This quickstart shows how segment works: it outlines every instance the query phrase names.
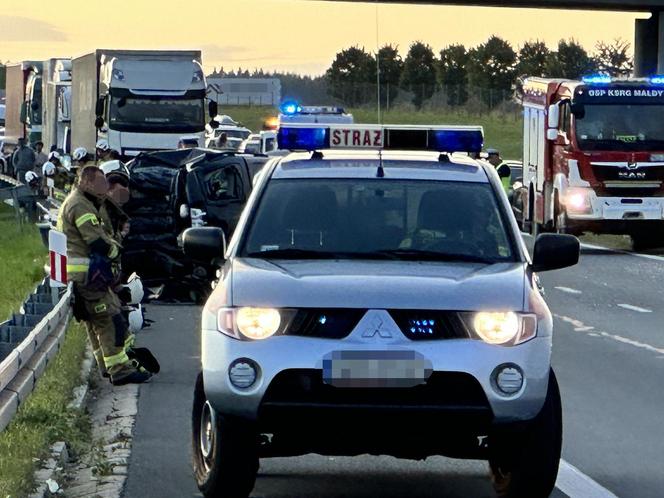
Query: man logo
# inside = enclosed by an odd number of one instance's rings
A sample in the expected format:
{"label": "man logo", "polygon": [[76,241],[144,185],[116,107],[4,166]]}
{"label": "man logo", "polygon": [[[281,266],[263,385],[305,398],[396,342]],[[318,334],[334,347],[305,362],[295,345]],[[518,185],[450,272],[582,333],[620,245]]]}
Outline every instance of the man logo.
{"label": "man logo", "polygon": [[625,171],[621,171],[617,174],[620,179],[629,180],[642,180],[646,178],[646,173],[644,172]]}
{"label": "man logo", "polygon": [[627,168],[631,170],[637,169],[639,166],[637,162],[627,162]]}
{"label": "man logo", "polygon": [[385,328],[383,328],[385,324],[384,324],[383,320],[376,316],[373,319],[369,325],[362,334],[362,337],[367,338],[373,338],[377,335],[381,338],[387,339],[392,337],[391,332]]}

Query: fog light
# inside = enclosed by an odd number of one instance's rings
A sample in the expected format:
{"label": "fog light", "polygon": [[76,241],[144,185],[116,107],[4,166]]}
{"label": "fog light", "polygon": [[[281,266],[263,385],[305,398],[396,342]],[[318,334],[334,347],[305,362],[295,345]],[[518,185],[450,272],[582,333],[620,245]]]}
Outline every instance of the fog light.
{"label": "fog light", "polygon": [[507,395],[513,395],[520,391],[523,385],[523,375],[521,370],[515,365],[510,364],[497,367],[494,371],[494,377],[495,385],[500,394]]}
{"label": "fog light", "polygon": [[250,387],[255,383],[257,376],[257,369],[255,364],[251,360],[241,359],[233,362],[229,369],[229,377],[231,382],[234,387],[244,389]]}

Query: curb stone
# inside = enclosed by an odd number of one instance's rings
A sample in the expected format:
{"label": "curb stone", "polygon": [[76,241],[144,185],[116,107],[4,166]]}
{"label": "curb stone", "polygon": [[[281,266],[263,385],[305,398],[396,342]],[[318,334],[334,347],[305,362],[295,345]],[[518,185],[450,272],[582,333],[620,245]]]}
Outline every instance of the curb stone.
{"label": "curb stone", "polygon": [[131,453],[131,442],[138,404],[139,385],[113,386],[94,371],[92,376],[95,387],[90,392],[88,404],[92,427],[92,440],[95,444],[91,452],[80,462],[68,467],[66,487],[63,491],[67,498],[119,498],[122,494],[127,477],[129,460]]}

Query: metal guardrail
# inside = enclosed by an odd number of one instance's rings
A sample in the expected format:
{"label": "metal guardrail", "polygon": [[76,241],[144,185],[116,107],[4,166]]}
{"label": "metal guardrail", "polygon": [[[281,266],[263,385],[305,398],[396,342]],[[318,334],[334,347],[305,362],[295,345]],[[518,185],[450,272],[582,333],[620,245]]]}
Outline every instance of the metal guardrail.
{"label": "metal guardrail", "polygon": [[24,302],[20,313],[13,315],[12,319],[0,324],[0,433],[11,422],[20,405],[34,389],[37,379],[42,375],[48,362],[55,356],[64,340],[65,334],[71,315],[71,304],[72,291],[71,286],[62,291],[56,304],[52,302],[51,291],[47,277]]}

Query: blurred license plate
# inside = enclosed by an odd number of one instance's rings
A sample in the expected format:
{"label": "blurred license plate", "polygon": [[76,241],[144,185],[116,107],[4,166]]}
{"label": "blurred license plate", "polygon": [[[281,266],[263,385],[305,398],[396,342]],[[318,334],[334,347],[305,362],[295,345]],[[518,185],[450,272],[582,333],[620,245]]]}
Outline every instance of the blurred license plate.
{"label": "blurred license plate", "polygon": [[323,381],[337,387],[412,387],[426,382],[432,371],[431,362],[415,351],[362,351],[336,351],[329,354],[323,359]]}

